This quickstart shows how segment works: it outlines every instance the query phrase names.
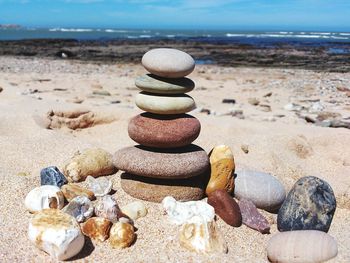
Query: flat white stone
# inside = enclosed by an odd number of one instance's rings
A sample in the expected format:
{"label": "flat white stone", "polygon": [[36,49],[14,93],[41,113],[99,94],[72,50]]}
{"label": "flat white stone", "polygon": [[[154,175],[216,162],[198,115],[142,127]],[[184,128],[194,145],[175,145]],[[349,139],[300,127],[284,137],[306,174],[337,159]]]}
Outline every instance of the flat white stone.
{"label": "flat white stone", "polygon": [[142,64],[149,72],[154,74],[158,76],[169,78],[180,78],[185,76],[189,74],[193,71],[195,66],[195,62],[193,58],[188,54],[182,51],[176,49],[166,48],[157,48],[146,52],[142,58]]}
{"label": "flat white stone", "polygon": [[338,252],[337,244],[334,238],[324,232],[315,230],[300,230],[298,231],[288,231],[275,234],[268,242],[267,249],[267,256],[271,262],[305,263],[324,262],[336,256]]}
{"label": "flat white stone", "polygon": [[40,249],[48,253],[56,260],[65,260],[74,256],[80,252],[84,245],[84,237],[81,232],[80,227],[75,218],[57,209],[44,209],[34,215],[29,224],[28,233],[29,239]]}
{"label": "flat white stone", "polygon": [[267,173],[260,172],[247,170],[240,170],[236,172],[234,194],[238,199],[242,198],[250,200],[254,203],[256,207],[270,211],[277,210],[282,204],[285,198],[286,194],[285,190],[282,184],[276,178],[271,175]]}
{"label": "flat white stone", "polygon": [[25,207],[31,212],[35,212],[48,208],[62,209],[64,205],[64,197],[59,187],[51,185],[42,185],[44,186],[37,187],[31,190],[27,195],[25,199]]}
{"label": "flat white stone", "polygon": [[159,95],[142,92],[136,96],[135,102],[138,107],[143,110],[149,112],[159,114],[179,114],[186,113],[192,110],[196,107],[195,103],[192,97],[184,94],[178,95]]}
{"label": "flat white stone", "polygon": [[143,202],[139,201],[135,201],[126,205],[121,208],[122,213],[123,213],[133,220],[137,220],[138,218],[146,216],[148,211],[147,210],[147,209]]}
{"label": "flat white stone", "polygon": [[176,201],[172,196],[168,196],[163,199],[162,204],[167,214],[170,221],[175,224],[180,225],[187,223],[201,224],[206,222],[210,222],[214,220],[215,212],[214,208],[206,202],[202,201],[194,201],[182,202]]}

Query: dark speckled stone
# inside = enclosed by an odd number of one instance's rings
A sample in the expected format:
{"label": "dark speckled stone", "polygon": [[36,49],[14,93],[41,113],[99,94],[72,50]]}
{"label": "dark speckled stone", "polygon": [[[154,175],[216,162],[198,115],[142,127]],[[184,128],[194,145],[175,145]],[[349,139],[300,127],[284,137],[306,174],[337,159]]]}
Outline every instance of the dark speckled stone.
{"label": "dark speckled stone", "polygon": [[51,167],[47,167],[41,170],[40,175],[41,181],[41,185],[52,185],[60,187],[65,184],[67,183],[67,181],[63,174],[62,174],[56,166],[49,166]]}
{"label": "dark speckled stone", "polygon": [[304,177],[298,180],[293,187],[282,205],[278,213],[277,224],[279,231],[308,230],[316,230],[328,232],[336,209],[336,200],[332,189],[328,183],[316,177],[311,176],[307,177]]}
{"label": "dark speckled stone", "polygon": [[155,178],[159,178],[176,179],[193,177],[205,173],[209,168],[209,160],[205,151],[201,148],[192,144],[185,147],[170,149],[160,149],[147,147],[138,145],[136,146],[124,148],[118,151],[114,155],[114,163],[117,168],[128,173],[141,176]]}

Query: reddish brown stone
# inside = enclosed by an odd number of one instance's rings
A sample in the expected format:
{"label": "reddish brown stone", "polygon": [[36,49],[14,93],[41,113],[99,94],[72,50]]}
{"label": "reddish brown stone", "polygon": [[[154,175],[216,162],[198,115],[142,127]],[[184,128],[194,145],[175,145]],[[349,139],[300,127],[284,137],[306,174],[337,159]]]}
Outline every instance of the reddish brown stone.
{"label": "reddish brown stone", "polygon": [[174,115],[160,115],[146,112],[132,118],[129,123],[128,132],[131,139],[142,145],[159,148],[172,148],[181,147],[192,143],[199,135],[201,127],[200,122],[194,117],[186,114]]}
{"label": "reddish brown stone", "polygon": [[242,222],[242,217],[239,206],[238,205],[236,201],[228,194],[226,190],[219,189],[221,190],[216,190],[210,194],[207,201],[210,205],[214,207],[215,211],[216,214],[221,218],[228,224],[232,226],[237,227],[241,226]]}

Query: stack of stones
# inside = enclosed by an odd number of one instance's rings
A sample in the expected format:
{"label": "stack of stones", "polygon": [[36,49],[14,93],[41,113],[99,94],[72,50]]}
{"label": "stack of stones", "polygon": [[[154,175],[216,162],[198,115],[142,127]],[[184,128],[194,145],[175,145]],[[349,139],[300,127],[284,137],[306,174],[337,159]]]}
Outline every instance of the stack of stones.
{"label": "stack of stones", "polygon": [[161,202],[165,196],[172,196],[177,200],[185,201],[201,199],[204,195],[205,183],[205,175],[209,168],[209,160],[205,150],[191,143],[199,136],[201,126],[199,120],[187,113],[196,107],[193,98],[185,94],[194,89],[195,83],[190,79],[184,77],[194,71],[195,63],[190,55],[180,50],[165,48],[149,50],[142,58],[142,65],[151,73],[138,77],[135,81],[136,86],[142,90],[136,97],[136,106],[145,111],[130,120],[128,128],[129,137],[140,145],[124,148],[116,152],[114,156],[114,163],[117,168],[125,172],[121,177],[121,186],[125,192],[134,197],[148,201]]}

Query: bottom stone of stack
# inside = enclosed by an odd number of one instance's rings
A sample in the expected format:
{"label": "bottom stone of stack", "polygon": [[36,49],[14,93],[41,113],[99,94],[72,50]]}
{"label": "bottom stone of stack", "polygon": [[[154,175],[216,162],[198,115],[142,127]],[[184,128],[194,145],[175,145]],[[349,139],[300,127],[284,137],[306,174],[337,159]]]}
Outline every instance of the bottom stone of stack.
{"label": "bottom stone of stack", "polygon": [[184,201],[199,200],[204,197],[205,187],[208,180],[206,174],[184,179],[161,179],[144,177],[130,174],[124,172],[121,176],[121,186],[124,191],[131,196],[140,199],[147,201],[156,202],[161,202],[165,196],[171,196],[180,201]]}

